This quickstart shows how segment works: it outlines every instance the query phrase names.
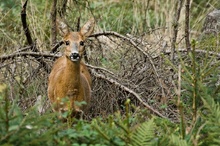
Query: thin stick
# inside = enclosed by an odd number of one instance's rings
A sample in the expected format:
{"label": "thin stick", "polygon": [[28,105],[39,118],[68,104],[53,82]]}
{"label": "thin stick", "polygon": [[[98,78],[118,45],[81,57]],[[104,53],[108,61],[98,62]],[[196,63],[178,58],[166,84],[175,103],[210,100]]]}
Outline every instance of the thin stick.
{"label": "thin stick", "polygon": [[92,64],[86,64],[86,66],[92,69],[95,69],[103,71],[108,73],[112,75],[114,75],[114,73],[104,68],[91,65]]}
{"label": "thin stick", "polygon": [[165,97],[165,93],[163,88],[162,83],[160,79],[160,77],[157,72],[157,70],[152,59],[152,58],[149,53],[145,51],[141,48],[134,42],[132,38],[129,38],[122,35],[116,32],[111,31],[107,31],[105,32],[97,33],[90,36],[88,37],[97,37],[102,35],[106,35],[106,36],[110,35],[115,36],[128,41],[129,43],[142,53],[148,58],[152,66],[156,76],[157,76],[157,80],[160,85],[162,92],[163,97]]}
{"label": "thin stick", "polygon": [[56,38],[57,34],[56,29],[56,21],[57,7],[56,9],[57,4],[57,0],[53,0],[53,3],[51,9],[51,42],[50,43],[52,47],[55,43],[56,45]]}
{"label": "thin stick", "polygon": [[50,53],[54,53],[57,52],[58,48],[61,46],[63,46],[61,45],[65,43],[62,41],[61,41],[59,42],[53,46],[53,47],[50,52]]}
{"label": "thin stick", "polygon": [[188,52],[191,50],[190,38],[189,33],[189,28],[190,30],[189,25],[189,20],[190,6],[190,0],[186,0],[186,6],[185,4],[186,9],[185,14],[185,36],[186,48]]}
{"label": "thin stick", "polygon": [[1,63],[8,59],[12,59],[19,56],[31,56],[37,58],[42,57],[46,58],[50,57],[57,58],[61,56],[59,55],[52,54],[46,53],[32,52],[17,52],[19,53],[15,53],[8,55],[4,55],[0,57],[0,61]]}
{"label": "thin stick", "polygon": [[[31,35],[27,24],[26,17],[26,8],[28,0],[26,0],[26,1],[23,6],[22,8],[21,15],[21,19],[24,31],[29,45],[31,46],[30,49],[35,52],[40,52],[37,48],[31,37]],[[49,73],[50,71],[48,64],[41,59],[43,58],[36,58],[36,59],[42,66],[46,71],[47,72]]]}
{"label": "thin stick", "polygon": [[175,8],[177,9],[174,17],[173,24],[173,36],[171,44],[171,62],[175,61],[174,60],[174,55],[176,48],[176,41],[178,32],[179,22],[180,15],[183,3],[183,0],[180,0],[176,1],[176,3]]}
{"label": "thin stick", "polygon": [[182,68],[181,70],[181,65],[179,65],[178,78],[178,87],[177,92],[178,100],[177,105],[179,109],[179,113],[181,122],[180,125],[181,123],[181,134],[183,139],[185,139],[185,124],[184,117],[183,104],[181,100],[181,72]]}
{"label": "thin stick", "polygon": [[23,6],[22,8],[21,15],[21,19],[24,32],[27,39],[29,45],[33,45],[33,41],[28,27],[26,19],[26,8],[28,0],[26,0],[26,1]]}
{"label": "thin stick", "polygon": [[111,83],[112,84],[113,84],[119,87],[123,90],[135,96],[144,106],[157,115],[163,118],[168,118],[164,116],[161,114],[161,113],[154,109],[142,100],[139,94],[138,94],[132,90],[125,86],[110,78],[106,77],[103,75],[98,73],[93,70],[91,70],[91,73],[98,78],[104,79],[105,80]]}

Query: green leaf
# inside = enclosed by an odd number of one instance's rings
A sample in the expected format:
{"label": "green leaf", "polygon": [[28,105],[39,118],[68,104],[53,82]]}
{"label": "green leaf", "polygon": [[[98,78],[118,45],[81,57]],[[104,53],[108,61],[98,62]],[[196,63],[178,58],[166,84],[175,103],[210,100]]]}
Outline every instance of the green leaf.
{"label": "green leaf", "polygon": [[19,127],[19,125],[13,125],[9,127],[9,131],[17,130]]}
{"label": "green leaf", "polygon": [[132,134],[131,145],[134,146],[142,146],[153,145],[155,143],[154,138],[155,140],[155,135],[154,131],[155,129],[154,118],[152,118],[152,119],[148,121],[143,123],[139,126],[138,127]]}

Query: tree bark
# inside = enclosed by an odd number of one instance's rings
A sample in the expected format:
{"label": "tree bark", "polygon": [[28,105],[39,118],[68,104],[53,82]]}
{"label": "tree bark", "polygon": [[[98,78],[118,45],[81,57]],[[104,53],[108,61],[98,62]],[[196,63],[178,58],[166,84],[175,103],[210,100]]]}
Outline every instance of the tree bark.
{"label": "tree bark", "polygon": [[57,4],[57,0],[53,0],[53,3],[51,9],[51,43],[50,41],[51,46],[54,46],[56,43],[56,38],[57,34],[56,29],[56,21],[57,7],[56,9]]}
{"label": "tree bark", "polygon": [[190,27],[189,25],[189,21],[190,17],[189,19],[190,7],[190,0],[186,0],[186,6],[185,4],[186,9],[185,14],[185,36],[186,48],[188,52],[191,50],[190,38],[189,33],[190,29],[189,31]]}
{"label": "tree bark", "polygon": [[[23,27],[23,29],[25,33],[28,43],[31,47],[29,48],[34,52],[39,52],[39,51],[36,46],[35,42],[33,42],[30,31],[29,30],[26,19],[26,8],[28,0],[26,0],[26,1],[23,6],[22,8],[21,15],[21,19]],[[41,59],[43,58],[36,58],[36,59],[45,70],[49,73],[50,71],[48,64]]]}
{"label": "tree bark", "polygon": [[178,32],[179,22],[180,15],[183,3],[183,0],[179,0],[178,2],[177,0],[175,7],[176,11],[173,22],[173,36],[171,46],[171,58],[170,58],[173,63],[174,60],[174,55],[176,48],[176,41]]}
{"label": "tree bark", "polygon": [[26,1],[23,6],[22,8],[21,15],[21,19],[24,32],[27,39],[28,44],[31,46],[34,44],[29,30],[26,19],[26,8],[28,0],[26,0]]}

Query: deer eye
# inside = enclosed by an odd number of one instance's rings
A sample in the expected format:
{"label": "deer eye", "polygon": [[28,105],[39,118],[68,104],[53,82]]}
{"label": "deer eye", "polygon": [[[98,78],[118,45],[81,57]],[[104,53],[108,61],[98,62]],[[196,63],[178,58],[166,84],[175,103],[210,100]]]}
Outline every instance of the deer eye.
{"label": "deer eye", "polygon": [[65,44],[68,45],[70,44],[70,41],[65,41]]}
{"label": "deer eye", "polygon": [[82,41],[80,41],[80,45],[83,46],[84,46],[84,42]]}

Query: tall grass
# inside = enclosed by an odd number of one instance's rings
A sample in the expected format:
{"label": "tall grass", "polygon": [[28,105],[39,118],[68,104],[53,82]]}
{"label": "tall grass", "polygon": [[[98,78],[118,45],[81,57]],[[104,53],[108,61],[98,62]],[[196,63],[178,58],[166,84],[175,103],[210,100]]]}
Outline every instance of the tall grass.
{"label": "tall grass", "polygon": [[[55,114],[51,114],[49,109],[43,116],[39,115],[35,106],[33,106],[38,96],[46,97],[47,75],[43,69],[39,67],[35,60],[26,56],[7,61],[4,67],[0,67],[0,92],[5,93],[0,95],[0,144],[11,145],[9,144],[22,145],[68,145],[72,144],[77,145],[84,144],[108,145],[112,144],[119,145],[126,145],[131,142],[138,145],[144,144],[165,145],[200,145],[219,144],[219,73],[219,64],[216,56],[209,56],[209,52],[206,54],[197,54],[195,50],[186,56],[177,56],[178,60],[182,67],[182,70],[178,70],[175,64],[170,63],[167,67],[173,67],[175,73],[181,74],[181,85],[179,97],[182,105],[181,121],[177,124],[165,119],[149,116],[149,111],[142,110],[129,104],[120,104],[125,110],[125,115],[118,112],[105,118],[97,118],[90,121],[72,119],[68,126],[57,119]],[[78,1],[69,0],[65,17],[68,23],[75,29],[74,25],[76,24],[78,17],[81,17],[81,23],[85,22],[90,17],[94,17],[97,21],[96,31],[115,31],[124,35],[129,34],[134,37],[142,39],[147,42],[150,47],[161,49],[158,43],[166,42],[169,50],[170,41],[172,37],[173,22],[173,18],[175,11],[174,6],[175,0],[157,0],[153,1],[147,0],[136,0],[132,1],[124,0],[107,0],[103,1],[93,0]],[[0,55],[12,53],[22,47],[27,45],[21,25],[20,14],[22,2],[9,0],[0,3],[0,10],[2,14],[0,18]],[[27,18],[30,30],[33,38],[36,42],[38,48],[44,51],[50,50],[50,11],[52,0],[47,1],[39,0],[30,0],[27,9]],[[218,1],[213,0],[205,1],[194,0],[191,4],[191,16],[190,20],[191,30],[191,38],[197,39],[200,34],[202,25],[206,14],[212,10],[219,7]],[[181,13],[177,44],[182,48],[184,33],[184,6]],[[114,61],[120,61],[120,54],[125,53],[127,50],[111,56],[113,62],[106,64],[114,70],[118,70],[122,65]],[[196,46],[202,47],[210,45],[208,41],[197,44],[194,42],[194,50]],[[34,77],[26,84],[23,82],[26,77],[30,77]],[[173,96],[168,102],[175,103],[177,99]],[[61,0],[58,0],[58,11],[61,7]],[[175,112],[176,107],[171,107],[175,110],[163,112],[166,113]],[[38,69],[40,70],[37,75],[33,73]],[[133,58],[137,53],[133,51]],[[126,61],[130,61],[127,54]],[[148,92],[155,92],[153,88]],[[149,67],[148,63],[143,69]],[[165,92],[170,92],[171,89],[163,88],[169,90]],[[131,81],[126,84],[133,84]],[[136,66],[131,63],[131,67]],[[208,47],[208,51],[212,49]]]}
{"label": "tall grass", "polygon": [[[129,33],[135,35],[142,35],[147,33],[146,38],[153,40],[160,34],[165,40],[169,42],[172,36],[173,18],[175,12],[174,5],[177,0],[168,0],[162,1],[158,0],[154,1],[144,0],[146,1],[139,0],[129,1],[125,0],[99,1],[95,0],[83,1],[69,1],[67,7],[67,15],[65,16],[68,22],[73,26],[72,24],[76,24],[78,16],[82,18],[82,22],[86,21],[89,17],[95,17],[98,22],[97,23],[99,30],[112,30],[124,34]],[[0,5],[0,9],[2,13],[0,20],[0,39],[2,43],[1,50],[15,50],[13,48],[20,46],[24,46],[26,44],[21,25],[20,14],[22,3],[17,0],[15,1],[5,1]],[[48,41],[50,40],[50,11],[52,0],[48,1],[35,0],[37,1],[30,0],[28,5],[27,16],[30,29],[32,32],[32,36],[36,41],[38,46],[43,50],[49,50],[50,48]],[[219,7],[218,1],[210,0],[208,2],[200,1],[192,1],[191,8],[191,32],[192,38],[197,37],[200,32],[204,19],[208,12]],[[179,38],[178,42],[182,39],[184,32],[184,6],[180,16]],[[148,33],[154,29],[159,29],[156,34]],[[62,1],[58,1],[58,9],[60,9]]]}

